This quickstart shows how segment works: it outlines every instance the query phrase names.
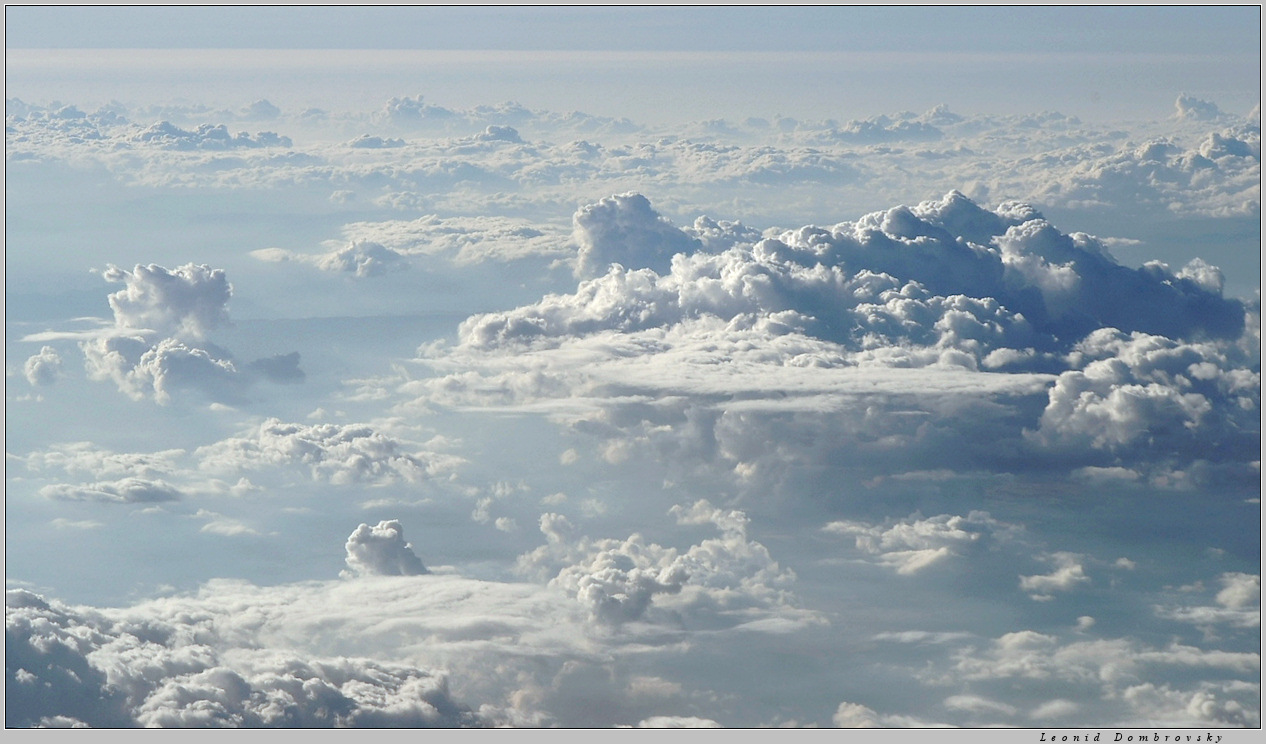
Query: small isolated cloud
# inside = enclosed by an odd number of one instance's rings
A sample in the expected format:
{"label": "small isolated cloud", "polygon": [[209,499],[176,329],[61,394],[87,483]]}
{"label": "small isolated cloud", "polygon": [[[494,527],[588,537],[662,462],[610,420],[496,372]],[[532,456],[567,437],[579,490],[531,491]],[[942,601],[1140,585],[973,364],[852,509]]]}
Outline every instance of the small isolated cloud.
{"label": "small isolated cloud", "polygon": [[206,521],[200,529],[201,532],[229,537],[234,537],[246,535],[259,535],[259,532],[241,521],[204,509],[199,509],[192,517]]}
{"label": "small isolated cloud", "polygon": [[62,359],[58,352],[51,346],[43,346],[40,352],[28,358],[24,363],[23,370],[27,381],[33,386],[45,386],[53,384],[62,374]]}
{"label": "small isolated cloud", "polygon": [[840,703],[832,718],[832,724],[838,728],[878,728],[882,727],[879,714],[865,706],[845,701]]}
{"label": "small isolated cloud", "polygon": [[1175,102],[1175,117],[1179,119],[1201,121],[1215,121],[1221,117],[1222,113],[1216,104],[1183,93],[1178,96]]}
{"label": "small isolated cloud", "polygon": [[899,574],[915,574],[949,559],[988,549],[991,543],[1014,536],[1017,527],[993,519],[987,512],[974,511],[966,516],[944,514],[929,518],[922,518],[916,515],[904,520],[875,525],[862,522],[842,520],[829,523],[821,529],[827,533],[853,537],[857,550],[874,557],[876,563],[895,569]]}
{"label": "small isolated cloud", "polygon": [[359,278],[371,277],[408,268],[404,255],[374,242],[366,241],[352,241],[345,246],[322,254],[305,254],[274,248],[252,251],[251,255],[259,260],[270,262],[296,261],[310,264],[324,271],[350,274]]}
{"label": "small isolated cloud", "polygon": [[724,728],[721,724],[711,719],[689,716],[653,716],[637,722],[636,728],[645,729],[650,728],[667,729]]}
{"label": "small isolated cloud", "polygon": [[346,540],[346,563],[351,571],[360,576],[411,576],[429,573],[412,548],[404,539],[403,528],[398,520],[384,520],[373,526],[361,524]]}
{"label": "small isolated cloud", "polygon": [[1090,582],[1090,577],[1085,575],[1080,556],[1072,553],[1055,553],[1047,557],[1048,561],[1052,562],[1058,567],[1052,573],[1043,575],[1020,576],[1020,590],[1030,593],[1031,597],[1036,600],[1050,600],[1052,592],[1067,592],[1082,584]]}
{"label": "small isolated cloud", "polygon": [[96,529],[104,526],[103,523],[91,520],[72,520],[58,517],[49,523],[55,528],[61,530],[67,529],[78,530],[87,530]]}

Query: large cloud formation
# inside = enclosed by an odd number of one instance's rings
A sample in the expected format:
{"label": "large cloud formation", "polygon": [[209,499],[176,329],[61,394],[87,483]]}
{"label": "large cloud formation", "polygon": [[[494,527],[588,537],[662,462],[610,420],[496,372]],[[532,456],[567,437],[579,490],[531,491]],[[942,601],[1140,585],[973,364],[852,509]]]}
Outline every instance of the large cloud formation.
{"label": "large cloud formation", "polygon": [[[194,593],[145,601],[126,608],[72,607],[22,589],[8,591],[6,609],[6,722],[8,726],[329,727],[634,724],[640,721],[706,723],[695,706],[669,699],[680,695],[681,685],[619,669],[621,658],[645,659],[648,654],[677,655],[682,634],[698,631],[702,640],[725,633],[780,632],[823,622],[812,613],[795,608],[789,588],[795,576],[777,565],[762,546],[746,537],[746,516],[701,502],[673,511],[681,524],[714,526],[724,533],[681,552],[632,537],[622,540],[559,542],[566,521],[550,513],[541,517],[548,544],[522,557],[525,572],[560,570],[555,578],[531,583],[468,579],[449,572],[429,573],[405,541],[399,520],[360,525],[345,542],[348,571],[339,579],[262,587],[234,580],[213,580]],[[588,685],[586,700],[611,701],[612,709],[575,702],[574,685]]]}
{"label": "large cloud formation", "polygon": [[[927,468],[1026,470],[1038,461],[1077,467],[1173,468],[1255,482],[1260,386],[1257,305],[1222,296],[1220,271],[1198,259],[1177,270],[1155,261],[1136,269],[1117,263],[1103,243],[1087,233],[1062,233],[1031,206],[1010,201],[990,210],[953,191],[941,199],[877,212],[827,228],[811,226],[769,234],[753,243],[748,229],[703,221],[657,243],[652,235],[672,228],[642,207],[633,210],[642,229],[635,241],[620,206],[643,203],[627,195],[577,213],[589,241],[609,239],[602,255],[627,258],[568,294],[552,294],[529,306],[473,316],[461,324],[457,344],[425,346],[420,358],[441,374],[406,384],[401,390],[431,404],[525,406],[557,412],[576,430],[598,434],[608,455],[628,446],[649,446],[672,459],[675,453],[701,454],[744,475],[796,461],[845,462],[874,466],[918,456]],[[630,244],[658,245],[674,254],[666,272],[663,257]],[[707,231],[715,253],[690,237]],[[782,449],[785,440],[817,444]]]}
{"label": "large cloud formation", "polygon": [[310,655],[235,645],[231,630],[217,625],[214,612],[191,616],[155,608],[150,612],[112,612],[70,607],[22,590],[10,590],[6,597],[6,727],[305,727],[450,727],[479,725],[478,716],[452,699],[442,674],[401,664],[348,657],[321,658]]}

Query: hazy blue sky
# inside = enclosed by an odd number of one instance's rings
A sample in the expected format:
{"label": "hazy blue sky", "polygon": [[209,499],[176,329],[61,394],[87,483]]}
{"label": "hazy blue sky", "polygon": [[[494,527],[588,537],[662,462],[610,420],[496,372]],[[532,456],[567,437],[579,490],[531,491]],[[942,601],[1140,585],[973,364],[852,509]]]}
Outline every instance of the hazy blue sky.
{"label": "hazy blue sky", "polygon": [[1087,53],[1116,52],[1201,54],[1212,50],[1236,54],[1256,54],[1260,7],[1093,8],[960,7],[762,8],[703,7],[685,8],[382,8],[190,8],[6,7],[6,41],[9,48],[294,48],[704,51],[861,51],[1008,52],[1036,50]]}

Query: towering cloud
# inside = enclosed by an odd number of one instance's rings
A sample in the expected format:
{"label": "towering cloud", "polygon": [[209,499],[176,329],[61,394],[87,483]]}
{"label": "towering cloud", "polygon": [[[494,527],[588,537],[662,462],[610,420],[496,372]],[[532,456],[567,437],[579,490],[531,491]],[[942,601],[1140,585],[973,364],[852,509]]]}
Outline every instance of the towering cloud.
{"label": "towering cloud", "polygon": [[209,342],[206,337],[217,328],[229,323],[228,304],[233,291],[224,271],[204,265],[189,264],[170,270],[156,264],[138,265],[130,271],[111,265],[102,275],[108,281],[125,283],[125,288],[109,295],[108,300],[114,316],[115,329],[80,343],[90,379],[111,380],[125,393],[138,400],[149,398],[166,405],[182,390],[196,390],[216,401],[239,401],[251,383],[259,377],[276,382],[293,382],[303,379],[297,352],[259,360],[243,365],[236,361],[229,351]]}
{"label": "towering cloud", "polygon": [[577,276],[592,276],[604,273],[609,264],[617,263],[628,269],[650,268],[660,274],[667,273],[673,254],[693,252],[699,244],[678,230],[652,208],[648,199],[640,194],[628,193],[612,196],[582,208],[574,215],[574,239],[579,247]]}
{"label": "towering cloud", "polygon": [[228,305],[232,292],[224,271],[204,265],[189,264],[170,270],[156,264],[138,265],[131,271],[111,265],[102,275],[107,281],[125,283],[125,288],[108,296],[116,326],[121,329],[152,331],[159,334],[197,340],[204,338],[209,331],[228,321]]}
{"label": "towering cloud", "polygon": [[358,575],[407,576],[424,574],[428,572],[422,562],[413,551],[411,544],[404,541],[403,530],[398,520],[384,520],[373,526],[362,524],[348,537],[346,544],[346,562],[349,568]]}
{"label": "towering cloud", "polygon": [[[577,416],[575,404],[565,407],[576,429],[603,437],[608,454],[644,445],[670,459],[702,456],[748,476],[801,459],[883,469],[914,456],[926,467],[1027,469],[1040,461],[1078,466],[1222,463],[1245,485],[1253,476],[1260,401],[1255,308],[1222,295],[1219,270],[1198,259],[1177,272],[1156,261],[1135,269],[1116,262],[1101,240],[1082,233],[1062,233],[1031,206],[1011,201],[990,210],[953,191],[941,199],[877,212],[827,228],[808,226],[708,253],[627,195],[579,211],[577,225],[625,209],[642,216],[644,244],[672,257],[665,271],[616,265],[567,294],[552,294],[529,306],[469,317],[459,328],[459,344],[424,347],[423,359],[441,374],[408,384],[407,393],[439,405],[537,405],[570,399],[593,412]],[[593,230],[585,238],[598,253],[629,244],[623,232]],[[779,442],[807,438],[817,446],[781,449]]]}

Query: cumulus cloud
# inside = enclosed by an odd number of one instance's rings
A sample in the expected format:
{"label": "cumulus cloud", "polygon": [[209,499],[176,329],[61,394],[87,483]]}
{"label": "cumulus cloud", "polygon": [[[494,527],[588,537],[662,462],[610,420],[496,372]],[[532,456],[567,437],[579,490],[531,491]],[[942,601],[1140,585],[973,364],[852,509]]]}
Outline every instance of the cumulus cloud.
{"label": "cumulus cloud", "polygon": [[1259,435],[1254,424],[1260,409],[1260,377],[1237,347],[1208,341],[1187,342],[1140,332],[1126,334],[1112,327],[1093,332],[1075,346],[1069,359],[1078,368],[1062,373],[1049,392],[1049,402],[1032,437],[1047,447],[1062,448],[1072,446],[1120,453],[1141,448],[1165,451],[1185,451],[1211,459],[1244,458],[1257,447]]}
{"label": "cumulus cloud", "polygon": [[[718,239],[716,254],[680,241],[667,269],[611,267],[602,275],[580,281],[574,294],[549,294],[533,305],[470,317],[459,326],[458,344],[423,347],[420,359],[440,374],[409,382],[400,390],[431,406],[518,406],[556,413],[579,431],[597,433],[612,458],[638,447],[705,455],[741,475],[762,472],[744,453],[764,456],[789,432],[768,430],[792,413],[801,438],[814,410],[834,416],[815,423],[832,460],[849,454],[870,465],[897,451],[927,460],[929,468],[1022,468],[1036,458],[1098,468],[1193,460],[1244,468],[1257,442],[1256,316],[1246,303],[1222,296],[1217,269],[1198,261],[1176,272],[1157,262],[1136,269],[1118,264],[1097,238],[1058,230],[1030,205],[1010,201],[990,210],[953,191],[941,199],[877,212],[827,228],[809,226],[760,238]],[[577,222],[620,223],[610,214],[626,210],[657,237],[644,245],[673,246],[661,233],[674,229],[631,198],[607,200],[577,213]],[[1033,416],[1037,395],[1050,399],[1039,420]],[[804,447],[777,456],[809,457]]]}
{"label": "cumulus cloud", "polygon": [[1051,574],[1020,576],[1020,589],[1029,593],[1033,599],[1042,600],[1051,599],[1051,593],[1068,591],[1082,584],[1090,582],[1090,578],[1085,575],[1080,556],[1068,553],[1056,553],[1048,557],[1058,567]]}
{"label": "cumulus cloud", "polygon": [[763,544],[747,538],[747,517],[742,511],[717,509],[704,499],[689,507],[677,506],[670,512],[683,524],[712,524],[721,531],[721,537],[707,539],[683,551],[648,542],[638,533],[627,538],[594,540],[576,535],[574,525],[564,516],[549,512],[540,517],[540,527],[548,544],[518,558],[519,571],[528,575],[553,576],[549,583],[575,598],[599,622],[615,625],[650,617],[678,617],[680,622],[712,626],[727,616],[745,618],[752,624],[778,617],[796,625],[819,623],[815,614],[798,608],[790,591],[796,575],[775,562]]}
{"label": "cumulus cloud", "polygon": [[46,498],[67,501],[92,501],[106,503],[128,504],[173,501],[182,497],[182,491],[165,481],[131,477],[113,481],[103,481],[81,484],[52,484],[41,488],[39,493]]}
{"label": "cumulus cloud", "polygon": [[1180,119],[1215,120],[1221,116],[1221,112],[1217,105],[1211,102],[1199,99],[1184,93],[1179,95],[1175,102],[1175,117]]}
{"label": "cumulus cloud", "polygon": [[356,575],[410,576],[429,573],[412,549],[412,545],[404,541],[403,529],[398,520],[384,520],[373,526],[362,524],[348,537],[346,544],[346,564]]}
{"label": "cumulus cloud", "polygon": [[111,336],[81,343],[90,380],[112,380],[121,391],[138,400],[152,397],[154,401],[163,404],[171,402],[174,393],[185,390],[197,390],[205,393],[215,400],[236,400],[244,390],[244,383],[237,365],[219,348],[212,350],[190,345],[176,338],[165,338],[151,346],[143,337],[127,336]]}
{"label": "cumulus cloud", "polygon": [[1220,589],[1214,597],[1212,603],[1205,605],[1156,605],[1154,609],[1158,615],[1181,622],[1190,623],[1213,632],[1219,627],[1242,628],[1260,628],[1260,575],[1237,572],[1228,572],[1219,577]]}
{"label": "cumulus cloud", "polygon": [[258,377],[276,382],[292,382],[302,379],[297,352],[241,365],[229,351],[205,340],[214,329],[229,323],[228,304],[233,292],[224,271],[204,265],[189,264],[170,270],[156,264],[137,265],[130,271],[111,265],[102,275],[108,281],[125,283],[125,288],[108,296],[116,328],[80,342],[89,379],[113,381],[120,390],[138,401],[149,397],[159,404],[169,404],[180,391],[196,390],[216,401],[238,401]]}
{"label": "cumulus cloud", "polygon": [[[947,670],[927,670],[920,675],[929,684],[950,684],[957,680],[991,688],[995,682],[1040,696],[1071,689],[1092,690],[1104,699],[1119,699],[1123,704],[1113,718],[1122,725],[1145,721],[1164,721],[1166,725],[1196,727],[1209,725],[1256,726],[1256,686],[1239,683],[1234,679],[1257,674],[1261,661],[1256,653],[1205,650],[1175,642],[1161,647],[1126,638],[1064,641],[1055,636],[1027,630],[1004,634],[981,647],[967,647],[957,652],[953,666]],[[1184,688],[1145,681],[1180,669],[1203,670],[1214,678]],[[1053,695],[1035,708],[1054,718],[1068,714],[1084,717],[1084,711],[1069,707]],[[1207,701],[1207,705],[1190,705],[1196,699]]]}
{"label": "cumulus cloud", "polygon": [[206,265],[189,264],[170,270],[156,264],[137,265],[130,271],[111,265],[102,275],[106,281],[124,283],[125,287],[108,298],[118,329],[149,330],[163,335],[196,340],[204,339],[209,331],[228,321],[228,304],[233,290],[223,270],[213,269]]}
{"label": "cumulus cloud", "polygon": [[234,472],[244,469],[262,469],[276,467],[291,467],[307,471],[314,480],[323,480],[338,484],[357,482],[377,483],[418,482],[447,473],[461,460],[451,455],[416,449],[412,445],[383,433],[368,424],[297,424],[270,418],[242,436],[230,437],[197,449],[194,454],[205,470]]}
{"label": "cumulus cloud", "polygon": [[[752,215],[779,223],[791,215],[825,214],[843,204],[858,210],[933,190],[961,189],[978,198],[1015,198],[1079,210],[1119,210],[1152,216],[1251,217],[1260,212],[1260,137],[1253,119],[1222,114],[1214,104],[1181,96],[1175,119],[1117,127],[1089,124],[1056,112],[1008,116],[954,114],[942,105],[922,114],[903,112],[840,123],[786,119],[698,123],[654,132],[623,120],[531,110],[513,103],[456,110],[415,97],[394,98],[374,114],[314,112],[276,119],[306,129],[317,123],[335,134],[338,144],[317,140],[295,145],[283,134],[236,132],[212,121],[267,119],[268,110],[216,111],[195,105],[128,112],[118,105],[85,112],[72,106],[11,103],[7,139],[9,159],[100,163],[122,181],[150,184],[277,187],[323,183],[333,192],[364,194],[366,200],[405,209],[470,214],[471,205],[529,207],[539,214],[572,207],[578,191],[619,194],[634,190],[671,193],[707,212],[741,205]],[[1214,134],[1237,144],[1214,158],[1204,154],[1204,140]],[[128,116],[181,120],[186,128],[164,121],[149,126],[129,121]],[[1224,157],[1233,150],[1251,153],[1256,146],[1257,156]]]}
{"label": "cumulus cloud", "polygon": [[23,371],[28,382],[33,386],[45,386],[53,384],[62,374],[62,359],[59,353],[51,346],[43,346],[40,352],[28,358],[23,366]]}
{"label": "cumulus cloud", "polygon": [[335,273],[348,273],[360,278],[375,276],[406,268],[408,264],[404,259],[404,255],[376,243],[364,241],[354,241],[341,248],[322,254],[306,254],[277,249],[259,249],[250,254],[259,260],[270,262],[296,261],[309,263],[322,270]]}
{"label": "cumulus cloud", "polygon": [[[707,724],[707,719],[670,703],[685,692],[680,684],[612,667],[623,658],[646,659],[648,654],[679,655],[675,613],[643,617],[644,632],[615,633],[553,581],[549,585],[467,579],[451,573],[425,573],[393,520],[358,527],[345,544],[350,574],[338,580],[267,586],[215,579],[191,594],[154,599],[119,608],[72,607],[25,590],[12,590],[7,594],[6,724],[19,727],[78,723],[98,727],[158,726],[411,727],[493,725],[609,725],[648,721],[648,725]],[[752,596],[753,588],[720,575],[736,571],[760,582],[720,541],[705,541],[685,554],[647,546],[654,559],[679,558],[697,567],[718,606],[703,638],[727,627],[743,633],[761,632],[751,621],[779,611],[771,606],[763,612],[730,595]],[[589,699],[611,700],[616,708],[575,706],[576,684],[588,691]],[[557,548],[580,554],[617,548],[587,541]],[[753,544],[744,551],[760,563]]]}
{"label": "cumulus cloud", "polygon": [[579,248],[576,272],[578,276],[593,276],[603,274],[609,265],[615,263],[629,269],[649,268],[660,274],[667,273],[672,257],[678,253],[692,253],[699,245],[655,211],[646,197],[636,193],[626,193],[609,197],[579,210],[574,217],[574,239]]}
{"label": "cumulus cloud", "polygon": [[643,728],[677,729],[682,728],[723,728],[719,723],[710,719],[691,716],[653,716],[638,722],[636,728]]}
{"label": "cumulus cloud", "polygon": [[479,725],[478,715],[454,700],[441,673],[402,664],[347,657],[328,658],[235,646],[207,620],[166,616],[158,606],[146,612],[103,612],[68,607],[20,589],[6,595],[6,727],[77,725],[97,727],[447,727]]}
{"label": "cumulus cloud", "polygon": [[[254,135],[244,132],[231,133],[225,125],[201,124],[193,130],[184,130],[166,121],[160,121],[132,135],[132,141],[150,146],[176,150],[227,150],[243,148],[290,147],[292,143],[289,137],[281,136],[273,132],[260,132]],[[252,118],[257,113],[251,112]]]}

